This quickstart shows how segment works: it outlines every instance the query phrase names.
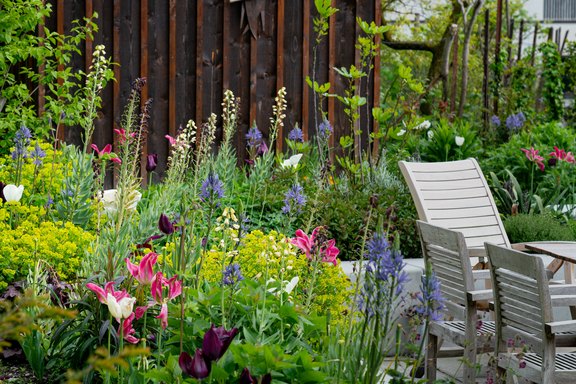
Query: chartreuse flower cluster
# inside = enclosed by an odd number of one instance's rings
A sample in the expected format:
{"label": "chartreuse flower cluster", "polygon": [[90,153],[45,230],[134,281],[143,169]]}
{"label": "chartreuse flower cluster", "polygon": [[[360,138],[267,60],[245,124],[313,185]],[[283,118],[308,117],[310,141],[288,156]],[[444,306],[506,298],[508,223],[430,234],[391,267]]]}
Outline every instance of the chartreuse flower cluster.
{"label": "chartreuse flower cluster", "polygon": [[[4,289],[12,282],[24,279],[37,260],[41,259],[54,268],[63,280],[69,281],[74,278],[87,249],[94,239],[93,235],[70,223],[44,221],[46,213],[43,207],[25,206],[18,203],[8,203],[0,206],[0,257],[0,290]],[[13,222],[15,217],[19,219],[16,227]]]}
{"label": "chartreuse flower cluster", "polygon": [[[27,155],[23,158],[19,175],[19,180],[17,185],[24,185],[24,190],[23,197],[24,201],[30,201],[32,194],[40,200],[47,202],[48,197],[58,196],[62,187],[64,165],[62,151],[54,151],[50,144],[35,141],[27,149]],[[9,155],[0,158],[0,181],[5,184],[16,183],[16,171],[12,157]]]}
{"label": "chartreuse flower cluster", "polygon": [[[203,277],[212,282],[222,282],[223,276],[223,269],[232,262],[238,264],[244,279],[272,279],[288,283],[295,277],[299,277],[299,282],[294,292],[294,302],[301,303],[305,301],[306,280],[310,278],[310,263],[305,254],[298,254],[298,249],[283,235],[273,231],[266,234],[258,229],[247,234],[242,240],[237,252],[226,253],[215,250],[208,251],[202,271]],[[330,311],[331,316],[337,319],[345,308],[348,301],[348,294],[350,283],[340,266],[329,263],[319,263],[314,290],[314,299],[311,305],[312,310],[324,314]]]}

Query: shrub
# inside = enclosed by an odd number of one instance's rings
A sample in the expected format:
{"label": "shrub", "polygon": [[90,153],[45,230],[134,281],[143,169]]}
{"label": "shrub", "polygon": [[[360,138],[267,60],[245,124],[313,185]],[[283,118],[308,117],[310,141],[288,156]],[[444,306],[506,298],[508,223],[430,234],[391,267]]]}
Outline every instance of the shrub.
{"label": "shrub", "polygon": [[[273,231],[266,234],[259,230],[254,230],[243,239],[236,255],[230,254],[224,255],[222,251],[210,250],[206,256],[202,271],[202,276],[211,282],[222,282],[222,269],[232,261],[240,265],[242,275],[246,278],[254,279],[263,282],[272,279],[279,281],[289,281],[297,275],[300,280],[296,288],[295,302],[300,303],[305,302],[303,289],[307,286],[306,281],[311,275],[310,265],[305,255],[298,255],[296,247],[289,243],[287,238],[283,235]],[[322,314],[330,312],[332,316],[338,318],[346,308],[349,298],[348,291],[351,286],[350,282],[339,265],[335,266],[327,263],[320,263],[320,270],[317,276],[312,309]]]}
{"label": "shrub", "polygon": [[70,223],[44,221],[46,213],[43,207],[30,207],[18,204],[10,203],[0,205],[0,252],[0,289],[4,289],[12,282],[23,279],[27,276],[29,269],[33,268],[37,260],[42,259],[55,269],[63,279],[70,280],[76,277],[77,270],[88,246],[93,239],[93,235]]}
{"label": "shrub", "polygon": [[576,238],[570,227],[562,224],[550,214],[521,214],[509,217],[505,220],[504,225],[510,241],[513,243],[536,241],[574,241]]}

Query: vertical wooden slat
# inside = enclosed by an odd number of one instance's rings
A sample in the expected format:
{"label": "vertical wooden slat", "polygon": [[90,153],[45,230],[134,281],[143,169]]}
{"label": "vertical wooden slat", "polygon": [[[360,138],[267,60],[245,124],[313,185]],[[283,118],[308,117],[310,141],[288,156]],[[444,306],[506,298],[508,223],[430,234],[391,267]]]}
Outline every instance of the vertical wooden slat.
{"label": "vertical wooden slat", "polygon": [[[278,90],[284,86],[284,38],[285,16],[285,0],[278,0],[277,7],[277,34],[276,45],[277,51],[276,74],[276,88]],[[276,152],[281,153],[283,148],[284,136],[284,131],[283,126],[279,126],[278,131],[278,138],[276,142]]]}
{"label": "vertical wooden slat", "polygon": [[[500,63],[501,34],[502,26],[502,0],[497,0],[496,28],[495,43],[495,64],[497,68]],[[499,110],[499,95],[495,95],[493,102],[493,113],[498,116]]]}
{"label": "vertical wooden slat", "polygon": [[[121,0],[114,0],[113,7],[113,62],[120,63],[120,51],[121,49],[120,44],[121,4]],[[115,129],[121,124],[120,120],[121,116],[120,93],[120,81],[121,83],[120,65],[113,66],[115,81],[113,83],[113,125]],[[116,144],[117,139],[116,135],[114,135],[114,140]]]}
{"label": "vertical wooden slat", "polygon": [[[374,76],[373,87],[372,91],[373,93],[373,108],[380,107],[380,89],[381,83],[380,79],[381,61],[381,55],[377,54],[375,58],[374,65],[374,71],[373,78]],[[374,141],[372,151],[373,159],[377,159],[379,152],[379,141],[378,137],[379,127],[378,122],[373,118],[373,131],[375,134],[376,138]],[[375,0],[375,11],[374,18],[376,26],[381,26],[382,22],[382,15],[381,8],[382,10],[381,0]],[[377,34],[375,42],[378,47],[381,45],[381,37]]]}
{"label": "vertical wooden slat", "polygon": [[458,84],[458,68],[459,38],[458,32],[456,32],[453,43],[452,52],[452,67],[451,86],[450,109],[450,114],[449,118],[452,122],[455,115],[456,103]]}
{"label": "vertical wooden slat", "polygon": [[176,20],[176,0],[170,0],[169,5],[169,101],[168,99],[169,111],[168,115],[169,133],[172,137],[176,136],[176,35],[177,31]]}
{"label": "vertical wooden slat", "polygon": [[489,80],[489,38],[490,14],[489,9],[485,9],[485,13],[483,37],[483,80],[482,84],[483,104],[483,109],[482,113],[484,125],[484,130],[487,132],[490,126],[489,123],[489,92],[488,88]]}
{"label": "vertical wooden slat", "polygon": [[[85,72],[88,72],[92,62],[93,46],[93,39],[87,36],[85,43]],[[93,15],[93,0],[86,0],[85,7],[85,12],[86,18],[91,19]]]}
{"label": "vertical wooden slat", "polygon": [[562,43],[560,49],[560,55],[562,55],[563,51],[564,50],[567,39],[568,38],[569,30],[566,30]]}
{"label": "vertical wooden slat", "polygon": [[[360,129],[360,123],[362,119],[362,113],[363,112],[359,111],[360,118],[355,120],[352,135],[354,139],[354,155],[357,163],[360,163],[362,150],[362,134],[357,134]],[[359,49],[354,49],[354,66],[358,69],[363,71],[366,68],[361,68],[361,54]],[[364,78],[360,78],[355,80],[356,93],[362,96],[362,84]],[[361,35],[362,31],[358,23],[356,21],[354,24],[354,36],[356,40]],[[355,19],[359,17],[362,18],[359,8],[363,5],[360,1],[356,1],[355,15]],[[331,55],[334,48],[331,44],[330,49]],[[369,80],[366,79],[367,85]],[[330,68],[334,67],[331,64]]]}
{"label": "vertical wooden slat", "polygon": [[223,40],[222,55],[223,59],[222,66],[223,75],[222,84],[222,93],[223,95],[225,90],[230,89],[230,71],[228,67],[230,66],[230,26],[230,1],[224,1],[223,18],[223,25],[226,26],[223,30]]}
{"label": "vertical wooden slat", "polygon": [[536,22],[534,29],[533,41],[531,55],[531,66],[533,67],[535,63],[535,55],[536,51],[537,37],[539,29],[539,24],[540,23]]}
{"label": "vertical wooden slat", "polygon": [[[255,122],[257,118],[257,80],[258,50],[258,46],[257,39],[251,36],[250,41],[250,99],[249,122],[249,126],[252,126],[253,122]],[[261,131],[263,127],[259,127]]]}
{"label": "vertical wooden slat", "polygon": [[303,53],[302,58],[302,72],[303,76],[302,97],[302,128],[304,139],[307,140],[309,135],[309,125],[310,119],[309,119],[310,89],[305,80],[310,74],[310,36],[312,32],[310,28],[311,4],[310,0],[304,0],[303,15],[303,42],[302,49]]}
{"label": "vertical wooden slat", "polygon": [[[58,0],[57,3],[56,18],[57,32],[62,35],[64,32],[64,0]],[[57,139],[63,141],[65,140],[65,127],[62,123],[62,126],[57,129]],[[57,81],[59,85],[63,85],[63,79],[59,77]],[[62,65],[58,65],[58,71],[64,71],[64,66]]]}
{"label": "vertical wooden slat", "polygon": [[[334,68],[336,64],[336,51],[335,47],[336,43],[336,30],[335,26],[336,20],[336,16],[334,13],[329,20],[329,37],[328,41],[329,61],[329,68]],[[329,140],[329,146],[334,148],[334,139],[336,135],[335,118],[335,98],[330,97],[328,101],[328,118],[330,122],[334,125],[334,134],[330,135]],[[329,80],[330,84],[335,84],[335,71],[329,70]],[[331,6],[335,7],[335,0],[331,0]],[[331,152],[331,160],[333,163],[334,152]]]}
{"label": "vertical wooden slat", "polygon": [[[203,72],[203,42],[204,38],[203,27],[204,22],[203,1],[199,0],[197,3],[197,29],[196,52],[196,107],[195,119],[198,126],[202,125],[203,114]],[[201,130],[198,131],[198,136],[201,136]]]}
{"label": "vertical wooden slat", "polygon": [[525,20],[523,19],[522,18],[520,24],[519,33],[518,48],[517,61],[520,61],[522,57],[522,53],[523,37],[524,28]]}
{"label": "vertical wooden slat", "polygon": [[[139,77],[148,79],[148,58],[149,54],[148,49],[148,0],[140,0],[140,70]],[[148,147],[147,142],[148,134],[146,131],[145,144],[142,149],[141,166],[140,173],[145,184],[148,180],[147,173],[145,166],[148,153]],[[141,92],[141,108],[148,98],[148,81],[146,81]]]}

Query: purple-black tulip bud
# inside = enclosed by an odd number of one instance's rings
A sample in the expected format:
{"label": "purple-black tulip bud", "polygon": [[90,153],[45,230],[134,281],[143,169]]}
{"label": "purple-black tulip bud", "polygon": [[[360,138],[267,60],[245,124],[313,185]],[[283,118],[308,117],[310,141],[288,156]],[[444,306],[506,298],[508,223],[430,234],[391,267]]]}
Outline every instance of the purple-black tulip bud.
{"label": "purple-black tulip bud", "polygon": [[175,229],[173,224],[170,220],[166,215],[162,213],[159,219],[158,226],[161,232],[167,235],[174,233]]}
{"label": "purple-black tulip bud", "polygon": [[3,193],[3,189],[7,185],[1,182],[0,183],[0,200],[2,200],[2,202],[6,202],[6,200]]}
{"label": "purple-black tulip bud", "polygon": [[553,167],[557,165],[557,160],[558,162],[557,158],[550,158],[548,161],[548,166]]}
{"label": "purple-black tulip bud", "polygon": [[257,382],[250,374],[248,368],[244,368],[240,376],[239,380],[239,384],[256,384]]}
{"label": "purple-black tulip bud", "polygon": [[272,380],[272,377],[270,373],[266,373],[268,374],[263,375],[260,382],[262,384],[271,384]]}
{"label": "purple-black tulip bud", "polygon": [[147,159],[146,168],[147,172],[151,172],[155,170],[157,166],[158,160],[158,155],[156,154],[149,154],[147,155]]}
{"label": "purple-black tulip bud", "polygon": [[209,376],[211,369],[211,362],[206,360],[203,354],[202,349],[197,349],[193,358],[186,352],[181,352],[179,359],[179,364],[182,372],[194,378],[199,379],[203,379]]}
{"label": "purple-black tulip bud", "polygon": [[237,328],[227,331],[222,327],[215,328],[213,324],[212,324],[211,328],[205,333],[202,346],[204,355],[208,360],[216,361],[222,357],[227,350],[233,339],[238,332]]}

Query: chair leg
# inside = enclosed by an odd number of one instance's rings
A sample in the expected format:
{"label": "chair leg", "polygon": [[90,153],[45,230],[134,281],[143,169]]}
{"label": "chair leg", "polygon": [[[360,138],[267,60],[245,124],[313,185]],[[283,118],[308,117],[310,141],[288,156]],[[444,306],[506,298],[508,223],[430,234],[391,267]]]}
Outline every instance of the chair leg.
{"label": "chair leg", "polygon": [[437,335],[428,334],[428,343],[426,361],[426,376],[429,383],[433,383],[436,379],[437,360],[438,346],[438,339]]}
{"label": "chair leg", "polygon": [[466,384],[475,384],[476,374],[476,343],[475,343],[465,346],[464,352],[463,377],[463,382]]}

